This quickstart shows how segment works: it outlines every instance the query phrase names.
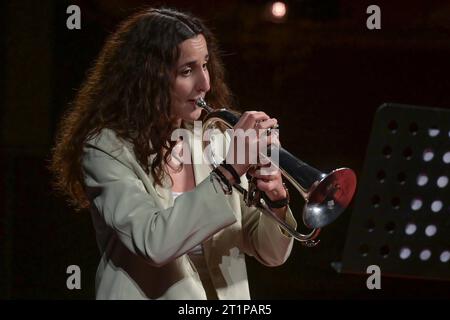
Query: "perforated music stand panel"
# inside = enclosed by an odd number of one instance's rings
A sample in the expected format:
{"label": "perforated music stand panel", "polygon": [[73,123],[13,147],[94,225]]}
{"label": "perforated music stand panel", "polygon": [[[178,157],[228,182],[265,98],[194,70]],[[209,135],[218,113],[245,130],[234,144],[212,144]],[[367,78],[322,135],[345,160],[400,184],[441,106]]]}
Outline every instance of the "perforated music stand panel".
{"label": "perforated music stand panel", "polygon": [[381,106],[376,113],[363,170],[355,200],[342,260],[342,273],[365,273],[368,265],[379,265],[382,275],[406,277],[442,279],[450,280],[450,110],[404,105],[389,103]]}

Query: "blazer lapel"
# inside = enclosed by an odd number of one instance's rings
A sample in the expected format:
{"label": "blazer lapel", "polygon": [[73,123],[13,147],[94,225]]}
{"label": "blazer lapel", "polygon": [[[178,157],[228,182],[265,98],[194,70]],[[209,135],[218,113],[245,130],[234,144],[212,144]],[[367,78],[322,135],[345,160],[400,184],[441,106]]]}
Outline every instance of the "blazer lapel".
{"label": "blazer lapel", "polygon": [[[193,168],[195,180],[196,185],[200,184],[204,179],[208,178],[212,168],[210,166],[203,157],[203,147],[202,143],[203,139],[202,134],[202,130],[189,130],[188,135],[190,149],[192,157]],[[202,243],[206,261],[209,262],[210,252],[214,236]],[[192,128],[191,126],[187,125],[187,126]]]}

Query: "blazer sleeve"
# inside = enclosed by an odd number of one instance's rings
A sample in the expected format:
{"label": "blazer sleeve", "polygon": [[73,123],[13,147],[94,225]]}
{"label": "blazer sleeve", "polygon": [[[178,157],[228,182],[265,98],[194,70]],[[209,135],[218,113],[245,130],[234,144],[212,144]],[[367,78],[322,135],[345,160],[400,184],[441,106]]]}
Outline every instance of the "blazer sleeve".
{"label": "blazer sleeve", "polygon": [[[290,255],[292,249],[294,238],[286,233],[275,220],[269,217],[254,207],[247,207],[241,197],[242,217],[242,222],[244,249],[245,253],[256,258],[261,263],[267,266],[278,266],[284,263]],[[286,213],[286,222],[296,230],[297,223],[289,207]]]}
{"label": "blazer sleeve", "polygon": [[[280,227],[277,222],[254,207],[249,207],[244,203],[242,195],[240,197],[240,203],[242,215],[243,250],[247,255],[255,257],[259,262],[267,266],[278,266],[284,263],[289,256],[292,249],[294,238],[283,231]],[[225,150],[229,149],[231,138],[230,134],[226,132],[223,139],[215,139],[215,142],[219,145],[215,148],[220,152],[222,144],[225,144]],[[286,222],[294,228],[297,228],[297,223],[289,207],[286,216]],[[242,182],[241,186],[248,190],[248,181],[245,175],[241,177]]]}
{"label": "blazer sleeve", "polygon": [[236,222],[236,218],[226,196],[210,179],[206,179],[198,185],[193,191],[187,192],[176,199],[173,207],[163,209],[157,206],[155,200],[146,190],[142,182],[130,168],[103,150],[86,146],[83,161],[86,189],[90,199],[107,225],[114,230],[122,242],[130,251],[147,259],[150,264],[156,266],[161,266],[177,258],[208,238],[218,231]]}

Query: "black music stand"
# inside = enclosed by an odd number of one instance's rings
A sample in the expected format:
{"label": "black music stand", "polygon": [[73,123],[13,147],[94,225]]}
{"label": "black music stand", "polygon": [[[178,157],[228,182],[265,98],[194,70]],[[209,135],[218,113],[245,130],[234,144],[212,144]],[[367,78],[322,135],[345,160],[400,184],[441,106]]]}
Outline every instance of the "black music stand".
{"label": "black music stand", "polygon": [[450,110],[386,103],[379,108],[375,117],[362,175],[355,200],[342,260],[338,271],[345,273],[365,273],[368,265],[379,265],[382,275],[390,276],[450,280]]}

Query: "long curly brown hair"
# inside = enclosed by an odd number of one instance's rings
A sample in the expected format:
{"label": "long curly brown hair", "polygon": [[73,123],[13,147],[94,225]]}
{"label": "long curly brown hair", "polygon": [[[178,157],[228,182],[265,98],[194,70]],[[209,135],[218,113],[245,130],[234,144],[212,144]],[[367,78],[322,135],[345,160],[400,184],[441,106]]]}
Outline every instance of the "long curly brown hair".
{"label": "long curly brown hair", "polygon": [[[103,128],[112,129],[118,137],[131,142],[138,161],[147,174],[151,173],[155,183],[161,185],[166,173],[164,168],[175,142],[170,139],[171,133],[175,128],[175,121],[170,112],[170,75],[179,56],[178,44],[202,33],[208,44],[209,57],[208,68],[210,75],[211,88],[208,94],[208,100],[212,106],[230,106],[231,93],[224,81],[224,70],[220,59],[216,40],[208,28],[198,19],[189,14],[166,8],[156,9],[152,8],[140,11],[119,25],[117,31],[110,35],[72,103],[60,122],[49,168],[55,176],[55,188],[69,197],[69,201],[77,210],[89,207],[90,202],[84,190],[84,175],[82,167],[83,148],[86,141],[98,135]],[[157,154],[151,164],[148,156],[153,154]]]}

